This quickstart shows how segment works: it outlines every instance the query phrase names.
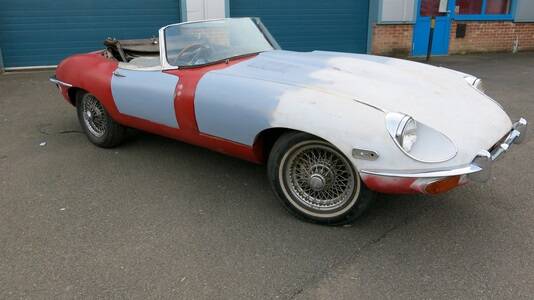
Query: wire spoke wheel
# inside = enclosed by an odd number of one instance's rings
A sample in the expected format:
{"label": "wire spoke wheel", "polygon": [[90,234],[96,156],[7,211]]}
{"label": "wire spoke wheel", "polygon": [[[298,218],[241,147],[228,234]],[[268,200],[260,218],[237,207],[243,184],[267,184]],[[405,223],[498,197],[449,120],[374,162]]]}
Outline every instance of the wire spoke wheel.
{"label": "wire spoke wheel", "polygon": [[111,148],[119,145],[124,140],[126,131],[126,127],[114,121],[100,101],[93,95],[80,89],[76,94],[76,106],[78,119],[82,128],[90,142],[100,147],[107,148]]}
{"label": "wire spoke wheel", "polygon": [[319,141],[309,141],[296,145],[287,151],[282,161],[280,172],[286,192],[297,205],[308,212],[318,216],[329,215],[335,215],[343,213],[345,208],[356,201],[359,190],[359,179],[350,163],[343,155],[326,143]]}
{"label": "wire spoke wheel", "polygon": [[82,100],[82,112],[83,120],[86,126],[90,133],[97,137],[102,137],[105,133],[107,126],[108,121],[103,107],[97,99],[93,95],[89,94],[85,94]]}

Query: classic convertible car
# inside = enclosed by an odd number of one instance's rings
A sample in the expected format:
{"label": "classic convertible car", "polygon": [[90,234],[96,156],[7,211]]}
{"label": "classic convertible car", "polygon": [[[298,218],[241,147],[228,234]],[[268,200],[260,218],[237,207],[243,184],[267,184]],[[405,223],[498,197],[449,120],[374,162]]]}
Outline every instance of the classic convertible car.
{"label": "classic convertible car", "polygon": [[275,193],[289,211],[306,220],[326,224],[343,224],[353,221],[369,206],[375,193],[441,193],[471,181],[484,181],[488,179],[493,162],[526,137],[527,121],[522,118],[513,123],[499,104],[484,93],[481,80],[473,76],[448,69],[404,60],[367,55],[316,51],[303,53],[282,50],[260,21],[254,18],[235,18],[182,23],[165,26],[159,30],[159,38],[142,40],[105,40],[105,50],[72,56],[61,62],[52,81],[66,100],[76,108],[80,124],[90,141],[100,147],[114,147],[122,142],[126,128],[130,127],[176,139],[258,163],[266,163],[269,180]]}

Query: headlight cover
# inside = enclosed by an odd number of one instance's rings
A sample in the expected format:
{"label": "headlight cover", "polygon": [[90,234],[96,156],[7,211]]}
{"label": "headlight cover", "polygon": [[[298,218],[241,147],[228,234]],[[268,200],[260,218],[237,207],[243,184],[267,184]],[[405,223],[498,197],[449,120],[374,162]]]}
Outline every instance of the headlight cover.
{"label": "headlight cover", "polygon": [[475,88],[483,93],[485,93],[485,89],[482,79],[479,78],[475,80],[473,85]]}
{"label": "headlight cover", "polygon": [[484,85],[482,79],[478,78],[470,75],[463,78],[472,86],[476,89],[483,93],[485,93],[485,90]]}
{"label": "headlight cover", "polygon": [[399,113],[388,113],[386,116],[386,126],[387,130],[397,146],[408,156],[417,161],[433,163],[446,161],[452,159],[457,153],[457,148],[451,140],[443,134],[436,130],[422,123],[415,121],[415,119],[405,114]]}
{"label": "headlight cover", "polygon": [[412,148],[417,140],[417,122],[412,118],[408,116],[404,116],[397,125],[397,129],[395,134],[395,138],[400,146],[407,152],[410,152]]}

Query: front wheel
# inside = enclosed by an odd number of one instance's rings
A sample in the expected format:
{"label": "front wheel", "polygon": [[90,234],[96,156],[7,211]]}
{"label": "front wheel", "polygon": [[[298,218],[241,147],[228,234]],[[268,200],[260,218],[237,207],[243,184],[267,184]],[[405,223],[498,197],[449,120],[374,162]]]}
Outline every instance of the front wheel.
{"label": "front wheel", "polygon": [[370,205],[374,198],[374,193],[365,187],[350,161],[338,150],[332,145],[323,140],[305,133],[297,132],[290,132],[280,137],[274,145],[268,159],[268,174],[273,190],[288,210],[295,215],[306,220],[321,224],[340,225],[350,223],[360,216]]}
{"label": "front wheel", "polygon": [[78,118],[81,126],[89,140],[94,144],[100,147],[107,148],[115,147],[121,143],[125,136],[126,128],[112,120],[108,113],[98,99],[92,94],[83,92],[79,92],[77,95],[76,105]]}

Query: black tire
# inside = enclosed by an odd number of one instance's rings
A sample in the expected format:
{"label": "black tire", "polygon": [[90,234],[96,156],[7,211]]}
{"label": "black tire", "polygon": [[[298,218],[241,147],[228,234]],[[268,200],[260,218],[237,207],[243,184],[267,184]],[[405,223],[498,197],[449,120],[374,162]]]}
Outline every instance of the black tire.
{"label": "black tire", "polygon": [[289,212],[303,220],[315,223],[331,225],[342,225],[354,222],[363,212],[369,208],[375,197],[375,193],[366,188],[349,159],[331,144],[314,136],[300,132],[288,132],[280,137],[275,143],[269,155],[268,162],[268,177],[274,192]]}
{"label": "black tire", "polygon": [[107,148],[111,148],[120,144],[124,139],[126,135],[126,128],[112,120],[105,108],[95,96],[89,93],[80,91],[76,96],[76,106],[78,119],[82,128],[90,142],[100,147]]}

